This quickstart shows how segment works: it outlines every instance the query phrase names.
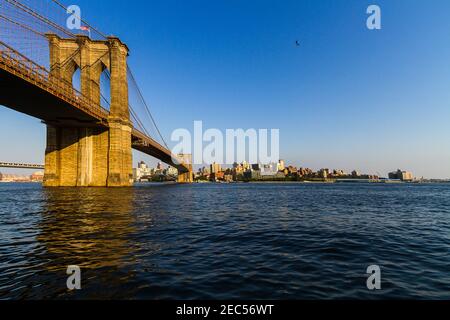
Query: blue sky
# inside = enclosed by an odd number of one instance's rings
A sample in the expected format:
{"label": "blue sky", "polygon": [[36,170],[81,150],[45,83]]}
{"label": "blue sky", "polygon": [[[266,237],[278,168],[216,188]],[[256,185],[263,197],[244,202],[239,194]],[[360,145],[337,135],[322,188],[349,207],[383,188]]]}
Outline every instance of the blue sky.
{"label": "blue sky", "polygon": [[[105,1],[77,0],[72,3],[80,6],[84,18],[107,34],[117,35],[131,48],[129,62],[164,136],[168,138],[173,130],[179,128],[192,129],[194,120],[202,120],[205,128],[280,128],[281,156],[288,162],[298,166],[339,168],[381,174],[400,168],[412,171],[417,176],[450,178],[450,35],[450,2],[446,0],[398,0],[380,1],[344,0],[278,1],[210,0],[108,1],[108,13],[103,13]],[[0,107],[0,127],[1,161],[43,162],[45,143],[45,128],[39,121]],[[366,9],[371,4],[378,4],[382,10],[382,30],[372,32],[366,28]],[[136,153],[134,161],[149,158]],[[295,46],[296,39],[302,43],[300,47]]]}

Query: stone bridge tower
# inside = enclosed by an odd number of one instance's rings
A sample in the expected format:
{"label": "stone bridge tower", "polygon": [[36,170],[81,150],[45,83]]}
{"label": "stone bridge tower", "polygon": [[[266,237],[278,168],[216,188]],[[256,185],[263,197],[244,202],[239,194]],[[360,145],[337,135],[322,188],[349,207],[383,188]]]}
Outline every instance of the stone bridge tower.
{"label": "stone bridge tower", "polygon": [[47,144],[45,156],[45,169],[44,186],[50,187],[75,186],[96,186],[100,187],[111,186],[130,186],[132,182],[131,124],[128,103],[127,61],[128,49],[118,38],[110,37],[104,41],[92,40],[85,36],[79,36],[75,39],[63,39],[53,34],[49,34],[50,54],[50,65],[51,75],[64,79],[71,83],[74,74],[79,68],[81,81],[81,93],[86,97],[92,100],[96,105],[100,105],[100,79],[102,72],[107,68],[111,76],[110,83],[111,103],[108,121],[108,129],[95,123],[80,123],[73,119],[61,119],[54,123],[47,123]]}

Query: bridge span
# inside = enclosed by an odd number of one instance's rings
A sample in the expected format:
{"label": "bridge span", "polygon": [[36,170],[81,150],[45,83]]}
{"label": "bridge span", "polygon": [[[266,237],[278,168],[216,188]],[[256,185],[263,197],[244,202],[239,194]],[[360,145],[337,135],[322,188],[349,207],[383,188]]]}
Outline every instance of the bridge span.
{"label": "bridge span", "polygon": [[44,170],[45,166],[44,165],[36,164],[32,164],[16,163],[0,162],[0,168],[10,168],[25,169],[29,169]]}

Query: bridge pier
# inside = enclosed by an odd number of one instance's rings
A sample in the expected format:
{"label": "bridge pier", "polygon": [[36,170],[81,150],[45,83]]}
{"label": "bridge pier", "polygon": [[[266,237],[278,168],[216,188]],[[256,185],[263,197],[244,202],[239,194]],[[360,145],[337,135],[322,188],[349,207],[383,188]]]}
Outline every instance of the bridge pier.
{"label": "bridge pier", "polygon": [[108,177],[107,186],[114,187],[131,186],[133,182],[132,166],[131,131],[131,124],[115,119],[111,119],[109,122],[109,143],[108,166]]}
{"label": "bridge pier", "polygon": [[178,175],[178,177],[177,182],[180,183],[188,184],[189,183],[193,183],[194,181],[193,177],[193,173],[191,169],[190,171],[186,173],[182,173]]}
{"label": "bridge pier", "polygon": [[132,185],[132,172],[131,135],[131,126],[111,121],[110,128],[65,128],[47,125],[47,145],[45,159],[45,166],[44,187],[123,187]]}
{"label": "bridge pier", "polygon": [[192,155],[190,154],[179,154],[178,156],[178,160],[188,168],[188,172],[182,172],[184,173],[179,172],[177,180],[178,183],[186,183],[184,184],[193,183],[194,181],[193,169],[192,162]]}

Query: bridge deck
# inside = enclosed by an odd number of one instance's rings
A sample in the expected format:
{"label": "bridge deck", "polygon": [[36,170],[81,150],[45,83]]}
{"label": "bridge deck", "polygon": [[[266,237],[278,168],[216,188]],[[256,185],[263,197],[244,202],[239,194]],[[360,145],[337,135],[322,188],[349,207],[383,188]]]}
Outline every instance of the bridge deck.
{"label": "bridge deck", "polygon": [[184,173],[188,172],[188,168],[184,165],[174,161],[171,151],[164,147],[154,140],[137,130],[133,128],[132,135],[132,148],[154,157],[160,160],[165,163],[170,165],[178,169],[180,173]]}
{"label": "bridge deck", "polygon": [[10,163],[0,162],[0,168],[10,168],[29,169],[33,169],[42,170],[44,169],[44,165],[34,164],[13,163]]}

